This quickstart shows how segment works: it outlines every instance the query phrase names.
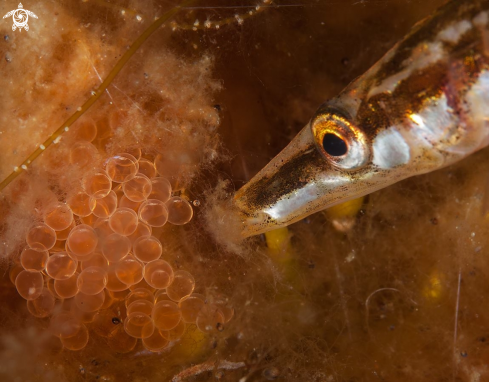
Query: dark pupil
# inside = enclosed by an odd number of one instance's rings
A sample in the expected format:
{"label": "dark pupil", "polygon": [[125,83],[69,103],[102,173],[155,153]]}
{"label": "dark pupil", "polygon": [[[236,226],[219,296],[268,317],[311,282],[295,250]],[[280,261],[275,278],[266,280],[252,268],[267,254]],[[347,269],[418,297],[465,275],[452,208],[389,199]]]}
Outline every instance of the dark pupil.
{"label": "dark pupil", "polygon": [[345,141],[336,135],[331,133],[326,133],[323,138],[323,147],[326,152],[327,153],[332,156],[341,156],[347,153],[347,145]]}

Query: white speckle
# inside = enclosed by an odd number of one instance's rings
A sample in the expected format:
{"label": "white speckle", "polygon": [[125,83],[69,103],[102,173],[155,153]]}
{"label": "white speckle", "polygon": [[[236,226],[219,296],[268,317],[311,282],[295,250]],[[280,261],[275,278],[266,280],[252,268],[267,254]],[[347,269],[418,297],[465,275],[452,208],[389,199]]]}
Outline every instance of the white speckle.
{"label": "white speckle", "polygon": [[193,25],[196,27],[198,27],[200,23],[198,19],[196,19]]}
{"label": "white speckle", "polygon": [[392,128],[389,128],[380,132],[375,138],[373,144],[373,163],[380,168],[384,169],[388,169],[405,164],[410,160],[410,148],[401,134],[396,130]]}
{"label": "white speckle", "polygon": [[19,167],[17,166],[15,166],[14,169],[15,172],[18,172],[19,171]]}
{"label": "white speckle", "polygon": [[438,33],[437,39],[447,42],[452,43],[457,43],[460,38],[469,30],[470,30],[472,26],[470,22],[466,20],[462,20],[462,21],[452,24],[448,27],[440,32]]}
{"label": "white speckle", "polygon": [[212,24],[210,20],[206,20],[204,24],[205,27],[207,28],[211,28]]}
{"label": "white speckle", "polygon": [[139,15],[137,15],[136,18],[136,20],[140,22],[141,20],[142,22],[142,17]]}
{"label": "white speckle", "polygon": [[52,142],[55,144],[59,143],[61,139],[61,136],[59,136]]}
{"label": "white speckle", "polygon": [[473,20],[473,24],[479,27],[485,27],[489,21],[488,14],[487,12],[480,12]]}
{"label": "white speckle", "polygon": [[23,170],[27,170],[27,166],[25,165],[21,165],[21,167]]}
{"label": "white speckle", "polygon": [[420,126],[424,124],[423,120],[419,115],[415,114],[412,114],[409,116],[411,120],[415,123]]}
{"label": "white speckle", "polygon": [[64,129],[65,132],[69,131],[69,127],[67,125]]}
{"label": "white speckle", "polygon": [[46,147],[42,144],[39,146],[41,150],[45,150]]}
{"label": "white speckle", "polygon": [[83,109],[80,107],[78,107],[77,110],[79,112]]}
{"label": "white speckle", "polygon": [[239,14],[235,14],[235,18],[238,24],[241,25],[243,24],[244,20],[242,18]]}

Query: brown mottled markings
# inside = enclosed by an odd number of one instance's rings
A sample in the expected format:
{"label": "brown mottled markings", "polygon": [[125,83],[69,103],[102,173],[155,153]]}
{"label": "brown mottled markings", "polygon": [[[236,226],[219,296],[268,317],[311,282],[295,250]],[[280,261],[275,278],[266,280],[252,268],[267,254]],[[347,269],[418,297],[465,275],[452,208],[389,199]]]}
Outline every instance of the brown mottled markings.
{"label": "brown mottled markings", "polygon": [[[260,179],[255,183],[250,185],[250,188],[247,190],[245,203],[250,210],[259,209],[265,209],[283,197],[290,194],[296,190],[299,190],[314,181],[319,173],[325,170],[321,165],[327,164],[324,158],[314,145],[313,145],[306,150],[302,151],[285,163],[270,177],[264,177]],[[267,193],[262,191],[267,189]]]}
{"label": "brown mottled markings", "polygon": [[456,20],[471,20],[482,11],[489,9],[489,0],[477,0],[467,1],[462,5],[459,4],[464,0],[452,0],[444,6],[432,17],[416,26],[406,39],[399,44],[393,57],[388,61],[383,64],[374,79],[375,86],[379,85],[384,80],[402,70],[403,62],[411,56],[412,50],[424,41],[432,41],[438,33],[447,27]]}

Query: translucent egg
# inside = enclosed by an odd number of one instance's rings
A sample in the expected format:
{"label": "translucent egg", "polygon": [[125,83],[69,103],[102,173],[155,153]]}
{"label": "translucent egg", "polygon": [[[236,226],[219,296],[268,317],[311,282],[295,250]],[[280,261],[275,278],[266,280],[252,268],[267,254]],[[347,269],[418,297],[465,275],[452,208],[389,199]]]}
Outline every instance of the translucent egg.
{"label": "translucent egg", "polygon": [[80,265],[81,270],[84,270],[90,267],[100,267],[106,270],[107,270],[108,266],[109,265],[107,260],[103,254],[96,252],[90,257],[86,260],[82,260],[81,263],[81,267]]}
{"label": "translucent egg", "polygon": [[78,121],[73,127],[75,140],[77,141],[82,140],[92,142],[95,138],[97,134],[97,128],[94,121],[90,120],[86,120],[82,121]]}
{"label": "translucent egg", "polygon": [[128,315],[124,321],[124,328],[127,334],[133,337],[138,338],[145,338],[149,337],[153,334],[155,327],[154,323],[150,316],[144,313],[138,312],[133,313]]}
{"label": "translucent egg", "polygon": [[161,201],[154,199],[148,199],[140,205],[138,212],[139,218],[145,223],[153,227],[160,227],[166,224],[168,217],[168,211],[166,205]]}
{"label": "translucent egg", "polygon": [[137,159],[133,156],[127,153],[122,153],[108,159],[106,163],[106,172],[113,182],[120,183],[127,181],[131,179],[137,174],[139,166]]}
{"label": "translucent egg", "polygon": [[125,304],[126,308],[128,308],[130,304],[131,304],[136,301],[147,301],[151,303],[152,305],[154,302],[154,296],[152,292],[147,289],[143,288],[139,288],[130,292],[127,296],[125,300]]}
{"label": "translucent egg", "polygon": [[115,211],[117,207],[117,196],[114,191],[110,191],[106,196],[98,199],[91,199],[94,204],[93,211],[92,211],[94,215],[100,218],[107,218],[111,216]]}
{"label": "translucent egg", "polygon": [[114,233],[108,236],[107,236],[102,244],[102,252],[106,259],[110,262],[117,262],[121,260],[128,255],[131,248],[131,243],[128,238],[117,233]]}
{"label": "translucent egg", "polygon": [[209,332],[218,331],[218,328],[222,326],[225,321],[224,316],[220,309],[216,305],[212,304],[205,304],[201,309],[197,315],[196,324],[199,329],[203,332]]}
{"label": "translucent egg", "polygon": [[181,319],[181,311],[175,303],[171,301],[161,301],[154,305],[152,313],[152,317],[154,321],[155,327],[161,330],[167,331],[172,329],[176,327],[179,323]]}
{"label": "translucent egg", "polygon": [[150,286],[144,279],[140,281],[140,282],[129,287],[129,288],[131,291],[142,288],[145,289],[149,290],[151,293],[155,293],[156,289]]}
{"label": "translucent egg", "polygon": [[45,224],[51,228],[56,231],[62,231],[68,228],[73,222],[73,213],[69,206],[63,203],[59,203],[47,209],[44,216],[44,220]]}
{"label": "translucent egg", "polygon": [[89,338],[89,334],[87,329],[84,324],[80,324],[80,327],[78,331],[75,335],[68,337],[60,337],[61,343],[65,348],[73,351],[77,351],[83,349],[87,345]]}
{"label": "translucent egg", "polygon": [[48,260],[46,266],[46,272],[52,279],[57,280],[61,280],[66,279],[74,275],[77,269],[77,261],[72,255],[67,252],[58,252],[51,255]]}
{"label": "translucent egg", "polygon": [[115,274],[120,281],[125,284],[129,286],[139,283],[143,278],[143,266],[137,259],[130,255],[114,265]]}
{"label": "translucent egg", "polygon": [[84,312],[78,309],[78,308],[75,303],[70,310],[78,320],[83,323],[93,323],[98,312]]}
{"label": "translucent egg", "polygon": [[76,273],[70,277],[62,280],[54,280],[54,289],[56,293],[60,298],[67,299],[75,296],[78,292],[78,288],[77,284],[78,274]]}
{"label": "translucent egg", "polygon": [[90,226],[85,224],[81,224],[72,229],[67,239],[67,244],[70,251],[74,254],[78,256],[83,257],[88,255],[94,252],[97,246],[98,242],[98,236],[94,229]]}
{"label": "translucent egg", "polygon": [[159,259],[162,253],[162,247],[161,243],[158,239],[153,236],[143,236],[136,239],[133,243],[133,253],[136,258],[141,261],[145,263],[153,261]]}
{"label": "translucent egg", "polygon": [[39,224],[32,227],[28,232],[26,237],[26,241],[29,246],[33,249],[39,251],[45,251],[51,249],[54,245],[56,241],[56,235],[55,231],[51,228],[44,224]]}
{"label": "translucent egg", "polygon": [[156,170],[154,166],[154,163],[147,159],[143,158],[142,157],[139,161],[139,173],[140,173],[146,176],[151,179],[152,178],[156,176]]}
{"label": "translucent egg", "polygon": [[138,312],[146,314],[149,316],[153,313],[152,312],[154,305],[153,303],[146,300],[137,300],[133,302],[127,307],[127,315],[130,315],[131,313]]}
{"label": "translucent egg", "polygon": [[150,179],[146,176],[139,173],[134,177],[128,181],[123,183],[123,187],[124,195],[130,200],[134,202],[141,202],[147,199],[151,192],[152,187],[152,183]]}
{"label": "translucent egg", "polygon": [[141,203],[142,202],[135,202],[130,200],[124,195],[122,195],[119,201],[119,207],[124,208],[129,208],[136,212],[137,212]]}
{"label": "translucent egg", "polygon": [[128,236],[135,232],[138,224],[138,217],[135,211],[131,209],[127,208],[119,208],[109,217],[109,226],[114,232],[124,236]]}
{"label": "translucent egg", "polygon": [[71,209],[74,214],[80,217],[85,217],[91,214],[95,206],[95,199],[92,198],[84,192],[81,191],[72,195],[68,198],[67,202]]}
{"label": "translucent egg", "polygon": [[98,310],[103,306],[105,298],[105,293],[102,289],[102,291],[94,295],[90,295],[80,292],[74,297],[75,304],[81,311],[86,312],[94,312]]}
{"label": "translucent egg", "polygon": [[184,199],[180,197],[172,197],[166,202],[166,206],[168,210],[168,222],[175,225],[183,225],[187,223],[191,220],[193,215],[193,211],[192,207],[189,202]]}
{"label": "translucent egg", "polygon": [[144,268],[144,278],[149,285],[157,289],[163,289],[168,287],[173,281],[174,273],[172,268],[169,263],[165,261],[160,259],[147,263]]}
{"label": "translucent egg", "polygon": [[155,199],[163,202],[167,202],[171,198],[172,188],[170,182],[166,178],[160,177],[155,178],[151,179],[152,186],[150,194],[147,199]]}
{"label": "translucent egg", "polygon": [[205,303],[205,297],[197,294],[194,294],[180,301],[178,305],[182,313],[182,320],[187,323],[196,323],[197,316]]}
{"label": "translucent egg", "polygon": [[166,293],[171,300],[178,302],[187,297],[191,295],[195,287],[195,281],[193,277],[189,272],[183,270],[179,270],[174,273],[173,281],[166,289]]}
{"label": "translucent egg", "polygon": [[94,295],[98,294],[103,291],[108,281],[107,271],[101,267],[93,266],[84,269],[78,276],[77,285],[79,291],[85,294],[90,295]]}
{"label": "translucent egg", "polygon": [[34,316],[40,318],[48,317],[52,313],[55,306],[55,298],[51,292],[47,288],[43,288],[42,292],[36,299],[27,301],[27,308],[30,313]]}
{"label": "translucent egg", "polygon": [[73,220],[69,227],[61,231],[56,231],[57,242],[58,241],[63,241],[67,239],[72,229],[76,226],[76,222]]}
{"label": "translucent egg", "polygon": [[98,150],[94,145],[89,142],[83,141],[79,141],[72,146],[70,150],[69,157],[69,162],[74,165],[78,166],[80,168],[84,168],[89,166],[98,155]]}
{"label": "translucent egg", "polygon": [[22,252],[20,258],[20,262],[23,268],[27,270],[37,271],[41,271],[45,269],[47,261],[49,257],[49,251],[37,251],[31,248],[26,247]]}
{"label": "translucent egg", "polygon": [[162,333],[159,329],[155,329],[153,333],[150,337],[144,338],[142,340],[143,346],[148,350],[154,352],[159,352],[163,350],[168,346],[170,342],[166,335],[166,332]]}
{"label": "translucent egg", "polygon": [[82,183],[83,191],[91,197],[95,199],[99,199],[105,197],[110,193],[112,186],[111,180],[107,174],[103,171],[98,171],[91,173],[87,174],[83,179]]}
{"label": "translucent egg", "polygon": [[76,335],[79,331],[82,325],[82,323],[70,312],[63,311],[52,316],[50,320],[49,329],[50,332],[57,337],[62,338],[68,338]]}

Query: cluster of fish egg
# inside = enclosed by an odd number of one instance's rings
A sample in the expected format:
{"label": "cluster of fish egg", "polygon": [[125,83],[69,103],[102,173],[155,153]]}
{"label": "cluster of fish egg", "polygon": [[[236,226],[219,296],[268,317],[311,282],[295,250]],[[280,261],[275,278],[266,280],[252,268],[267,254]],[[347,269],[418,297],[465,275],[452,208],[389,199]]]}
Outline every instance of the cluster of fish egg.
{"label": "cluster of fish egg", "polygon": [[205,297],[194,292],[195,278],[186,270],[176,270],[164,259],[162,242],[152,233],[167,224],[180,225],[188,223],[193,215],[193,209],[188,201],[178,196],[173,196],[170,182],[160,175],[158,156],[154,161],[145,159],[138,150],[135,155],[124,153],[108,158],[102,168],[86,175],[82,181],[82,189],[69,196],[66,202],[51,206],[44,215],[43,222],[32,227],[27,234],[25,247],[20,256],[20,263],[11,276],[20,295],[26,299],[29,312],[36,317],[50,317],[49,331],[60,339],[65,349],[80,350],[88,344],[90,328],[107,338],[115,350],[128,351],[136,345],[137,339],[141,339],[145,348],[151,351],[160,351],[184,335],[189,328],[203,332],[217,330],[232,317],[234,311],[223,302],[207,303]]}

